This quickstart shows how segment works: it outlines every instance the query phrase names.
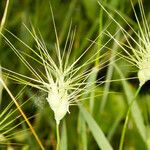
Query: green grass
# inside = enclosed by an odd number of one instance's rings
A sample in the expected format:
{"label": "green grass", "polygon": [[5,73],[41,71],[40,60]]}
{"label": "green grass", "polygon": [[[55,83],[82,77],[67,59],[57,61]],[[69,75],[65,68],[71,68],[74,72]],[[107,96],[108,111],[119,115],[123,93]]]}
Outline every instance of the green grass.
{"label": "green grass", "polygon": [[[117,149],[122,150],[134,149],[135,150],[146,150],[150,148],[150,126],[149,117],[150,113],[149,108],[149,79],[150,77],[148,69],[145,71],[138,62],[142,63],[149,67],[149,63],[143,63],[143,59],[149,62],[149,45],[150,40],[149,31],[149,10],[150,8],[148,0],[143,1],[143,6],[140,0],[113,0],[109,1],[83,0],[80,1],[76,0],[68,1],[70,0],[51,0],[37,1],[24,0],[6,1],[2,0],[0,4],[0,16],[1,20],[0,27],[0,67],[0,107],[0,149],[5,150],[10,148],[14,149],[31,150],[45,149],[70,150],[94,150],[98,149],[107,150]],[[64,100],[63,97],[69,98],[69,110],[61,110],[52,106],[59,96]],[[50,89],[54,89],[53,82],[57,85],[58,94],[52,94]],[[48,100],[48,95],[55,100],[50,102]],[[143,74],[140,77],[141,70]],[[140,91],[136,92],[140,87]]]}

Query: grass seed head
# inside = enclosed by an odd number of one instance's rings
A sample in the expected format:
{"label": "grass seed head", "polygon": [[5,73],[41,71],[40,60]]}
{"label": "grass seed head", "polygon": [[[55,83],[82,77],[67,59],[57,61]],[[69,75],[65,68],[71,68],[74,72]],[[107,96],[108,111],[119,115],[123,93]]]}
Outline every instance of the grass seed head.
{"label": "grass seed head", "polygon": [[[126,22],[131,31],[129,32],[124,29],[124,28],[111,14],[100,4],[101,6],[113,21],[119,26],[120,30],[123,35],[126,42],[121,42],[115,38],[113,38],[111,34],[108,31],[106,34],[114,39],[117,44],[121,47],[126,54],[127,55],[121,54],[121,56],[133,65],[137,67],[138,69],[137,75],[139,80],[139,86],[141,86],[145,84],[149,79],[150,81],[150,31],[148,21],[147,21],[143,6],[142,1],[143,0],[138,0],[138,4],[140,12],[141,22],[137,14],[133,4],[132,0],[131,1],[131,3],[134,14],[136,19],[138,30],[138,31],[133,28],[128,22],[119,12],[115,11],[116,12],[122,20]],[[134,34],[134,37],[130,34]]]}
{"label": "grass seed head", "polygon": [[56,123],[59,124],[60,120],[65,116],[68,111],[69,113],[69,96],[68,92],[64,86],[61,86],[66,83],[61,83],[57,82],[59,83],[54,83],[52,84],[50,89],[49,90],[47,100],[51,108],[54,112]]}
{"label": "grass seed head", "polygon": [[[90,67],[96,62],[100,59],[107,55],[109,51],[107,53],[99,55],[102,48],[107,48],[107,44],[111,41],[112,37],[98,50],[93,52],[92,56],[88,57],[82,61],[81,60],[88,52],[102,35],[103,31],[81,54],[81,55],[76,58],[72,58],[71,52],[73,47],[75,36],[75,29],[73,32],[71,29],[71,25],[70,25],[64,47],[60,47],[60,45],[58,37],[55,23],[53,13],[52,11],[52,17],[56,39],[55,48],[53,48],[56,55],[52,57],[40,33],[37,33],[32,25],[32,31],[30,30],[24,25],[27,30],[36,42],[36,48],[32,48],[15,35],[9,31],[6,31],[10,34],[26,48],[30,50],[30,54],[25,53],[27,52],[22,52],[15,47],[5,35],[1,34],[4,39],[14,52],[28,69],[32,75],[31,77],[3,68],[7,72],[6,75],[10,74],[9,75],[10,78],[22,84],[28,85],[43,91],[47,93],[47,97],[46,99],[50,107],[54,113],[56,123],[59,124],[61,120],[69,111],[69,107],[72,105],[76,105],[78,101],[84,100],[89,98],[87,93],[92,91],[95,87],[103,82],[95,80],[91,82],[88,77],[92,76],[93,70],[97,69],[96,70],[95,76],[101,68],[106,66],[106,65],[109,60],[104,61],[101,65],[97,64],[98,65],[94,67]],[[34,67],[30,64],[30,60],[34,61],[34,62],[38,63],[37,66],[40,65],[40,67]],[[83,95],[87,95],[85,99]],[[41,67],[43,69],[41,72]]]}
{"label": "grass seed head", "polygon": [[133,49],[134,62],[137,66],[139,70],[138,71],[139,86],[143,86],[149,79],[150,81],[150,33],[148,23],[146,19],[146,18],[142,2],[141,0],[138,1],[141,17],[141,22],[139,21],[139,17],[138,17],[133,5],[132,0],[131,2],[134,13],[137,21],[138,27],[138,32],[133,31],[136,35],[138,40],[137,41],[131,40],[136,44],[136,48],[134,48],[131,46],[132,51]]}
{"label": "grass seed head", "polygon": [[[140,86],[144,85],[144,83],[148,81],[149,79],[150,81],[150,47],[149,49],[145,48],[145,52],[143,52],[140,58],[139,60],[138,58],[137,65],[139,69],[138,72],[138,77],[140,84]],[[149,45],[149,43],[144,43],[146,44],[145,46]]]}
{"label": "grass seed head", "polygon": [[[71,50],[72,50],[75,33],[75,31],[71,32],[71,28],[69,28],[68,36],[63,50],[60,48],[59,41],[56,32],[56,42],[55,49],[56,57],[53,58],[50,54],[42,37],[37,35],[33,27],[33,33],[25,26],[35,41],[37,45],[37,49],[33,49],[27,45],[27,44],[17,37],[12,33],[8,31],[12,36],[16,38],[16,39],[33,53],[33,55],[24,53],[22,53],[11,43],[7,37],[2,34],[3,37],[7,43],[32,74],[31,77],[3,68],[8,73],[10,78],[22,84],[28,85],[43,91],[47,93],[47,97],[46,99],[50,107],[54,113],[56,123],[59,124],[60,122],[69,111],[69,107],[72,105],[76,105],[76,101],[77,102],[84,99],[82,96],[87,93],[86,89],[90,89],[96,82],[97,81],[89,82],[88,79],[93,72],[92,69],[91,64],[94,64],[96,60],[106,56],[102,54],[99,58],[96,57],[100,50],[99,50],[86,60],[79,62],[85,55],[93,45],[95,41],[91,43],[89,47],[78,57],[74,60],[70,61],[71,57]],[[44,70],[32,66],[27,59],[34,61]],[[107,61],[100,65],[105,66]],[[97,65],[96,69],[100,70],[99,65]],[[100,84],[100,82],[97,83]]]}

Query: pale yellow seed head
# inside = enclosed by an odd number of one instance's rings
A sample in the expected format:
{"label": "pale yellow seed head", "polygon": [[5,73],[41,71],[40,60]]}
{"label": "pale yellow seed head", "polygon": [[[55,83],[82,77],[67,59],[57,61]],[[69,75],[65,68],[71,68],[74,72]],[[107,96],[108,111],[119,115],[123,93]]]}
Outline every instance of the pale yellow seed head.
{"label": "pale yellow seed head", "polygon": [[147,82],[149,79],[150,81],[150,56],[148,51],[147,54],[144,54],[142,59],[140,59],[142,60],[137,63],[139,69],[138,73],[138,77],[140,84],[140,86],[144,85],[146,81]]}
{"label": "pale yellow seed head", "polygon": [[144,85],[146,81],[147,82],[149,79],[150,81],[150,67],[148,68],[140,69],[138,72],[138,77],[140,84],[140,86]]}
{"label": "pale yellow seed head", "polygon": [[61,88],[59,84],[55,83],[53,84],[52,85],[50,91],[49,89],[47,100],[51,108],[54,112],[55,119],[57,124],[59,124],[61,119],[65,116],[68,111],[69,113],[69,96],[68,92],[65,88],[64,85],[63,87],[61,82]]}

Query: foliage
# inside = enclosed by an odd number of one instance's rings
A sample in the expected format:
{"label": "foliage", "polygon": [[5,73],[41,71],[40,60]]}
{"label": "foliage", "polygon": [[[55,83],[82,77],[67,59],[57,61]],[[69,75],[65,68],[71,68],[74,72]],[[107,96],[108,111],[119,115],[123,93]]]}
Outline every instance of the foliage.
{"label": "foliage", "polygon": [[[100,149],[104,150],[119,149],[119,145],[123,144],[123,149],[145,150],[150,148],[150,128],[149,117],[150,113],[149,106],[149,78],[142,82],[141,89],[136,96],[136,92],[139,86],[138,74],[137,60],[143,60],[149,53],[149,15],[149,1],[133,0],[114,0],[108,1],[106,0],[97,2],[96,0],[42,0],[44,1],[36,0],[13,0],[1,0],[0,5],[0,16],[1,20],[0,33],[0,63],[2,67],[0,73],[0,90],[0,149],[4,150],[9,148],[26,150],[51,149],[56,149],[57,141],[55,117],[47,101],[47,88],[44,87],[47,83],[48,77],[57,81],[57,77],[56,73],[59,65],[60,58],[59,53],[63,58],[61,63],[66,63],[68,68],[74,64],[65,77],[69,80],[73,76],[72,84],[67,87],[67,95],[74,91],[76,92],[75,98],[69,109],[65,113],[65,118],[61,117],[59,126],[60,134],[60,141],[59,145],[61,150],[73,149],[86,150],[88,149],[93,150]],[[146,47],[146,53],[143,58],[142,51]],[[12,104],[14,98],[19,106]],[[48,73],[53,72],[50,76],[45,75],[45,71]],[[58,70],[60,78],[63,75]],[[126,129],[123,136],[123,126]],[[144,77],[150,76],[144,73]],[[61,92],[61,97],[65,96]],[[33,135],[38,135],[35,139]],[[20,114],[21,110],[24,115]],[[122,144],[120,142],[122,136]],[[50,60],[50,65],[47,64]],[[133,100],[133,105],[130,104]],[[8,89],[12,96],[10,96]],[[127,121],[125,126],[125,119]]]}

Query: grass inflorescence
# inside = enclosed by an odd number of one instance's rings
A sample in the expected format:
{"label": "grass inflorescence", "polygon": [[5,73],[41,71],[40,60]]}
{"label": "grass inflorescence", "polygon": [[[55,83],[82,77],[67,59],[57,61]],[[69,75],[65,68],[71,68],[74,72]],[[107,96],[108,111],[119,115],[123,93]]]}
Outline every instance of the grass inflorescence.
{"label": "grass inflorescence", "polygon": [[[76,149],[97,149],[108,150],[117,149],[121,150],[126,149],[140,149],[145,150],[149,148],[149,116],[148,101],[144,101],[149,95],[147,89],[147,96],[142,95],[144,87],[147,87],[150,77],[150,73],[149,69],[150,65],[150,40],[149,23],[148,14],[144,7],[146,3],[141,0],[133,1],[129,1],[123,0],[122,2],[113,0],[111,2],[105,1],[92,2],[89,0],[79,2],[76,0],[70,2],[52,1],[41,2],[37,0],[34,4],[28,0],[24,0],[23,5],[19,11],[12,8],[20,5],[19,1],[13,3],[8,0],[4,5],[4,12],[1,20],[0,31],[1,62],[0,73],[0,106],[2,110],[0,116],[1,121],[0,126],[1,145],[6,144],[5,148],[10,146],[14,148],[18,146],[12,143],[25,144],[20,146],[25,149],[55,149],[59,150]],[[20,142],[16,137],[17,131],[25,133],[31,138],[29,139],[21,134]],[[8,99],[8,94],[11,99],[6,107],[3,99]],[[14,97],[14,95],[20,95],[20,87],[27,90],[21,90],[21,96]],[[31,134],[27,133],[29,129],[35,138],[33,139]],[[11,11],[16,17],[11,16]],[[16,111],[21,114],[15,115]],[[15,133],[10,134],[11,130]],[[24,110],[24,104],[27,104]],[[11,108],[14,103],[15,107]],[[39,21],[44,19],[46,21]],[[142,96],[143,101],[140,100]]]}

